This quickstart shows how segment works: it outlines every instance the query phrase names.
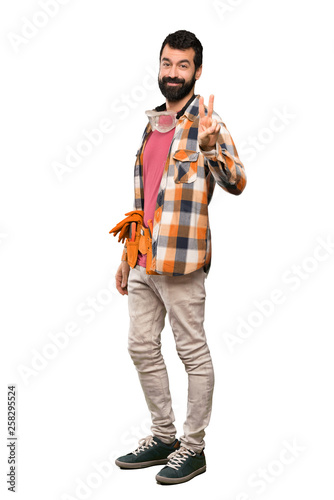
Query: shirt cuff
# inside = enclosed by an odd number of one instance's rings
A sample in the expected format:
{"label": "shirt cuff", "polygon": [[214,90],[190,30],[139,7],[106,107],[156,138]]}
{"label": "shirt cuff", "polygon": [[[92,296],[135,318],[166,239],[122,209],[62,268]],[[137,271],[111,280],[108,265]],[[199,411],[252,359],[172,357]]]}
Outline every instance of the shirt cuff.
{"label": "shirt cuff", "polygon": [[212,157],[217,157],[218,155],[217,145],[216,144],[216,148],[209,150],[208,151],[204,150],[199,146],[199,148],[201,152],[204,156],[209,158]]}

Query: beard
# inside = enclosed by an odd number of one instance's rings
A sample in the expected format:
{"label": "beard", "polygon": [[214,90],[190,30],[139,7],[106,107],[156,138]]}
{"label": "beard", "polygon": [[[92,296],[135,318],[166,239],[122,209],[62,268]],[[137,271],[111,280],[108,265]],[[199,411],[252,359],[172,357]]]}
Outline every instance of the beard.
{"label": "beard", "polygon": [[[158,78],[159,89],[167,101],[174,102],[180,101],[190,93],[194,86],[196,81],[195,75],[197,71],[195,71],[191,80],[185,82],[185,79],[177,78],[163,77],[162,79]],[[182,85],[176,86],[168,86],[168,82],[173,83],[179,83]]]}

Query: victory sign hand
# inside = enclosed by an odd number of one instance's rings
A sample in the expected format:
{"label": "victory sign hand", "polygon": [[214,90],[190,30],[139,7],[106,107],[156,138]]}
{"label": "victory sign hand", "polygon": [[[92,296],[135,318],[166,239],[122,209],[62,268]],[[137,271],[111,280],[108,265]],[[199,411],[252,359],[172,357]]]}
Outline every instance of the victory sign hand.
{"label": "victory sign hand", "polygon": [[220,128],[220,124],[214,119],[212,119],[214,95],[210,95],[209,100],[208,108],[208,112],[205,116],[204,103],[204,98],[200,96],[199,103],[199,112],[200,118],[199,122],[198,139],[200,147],[204,150],[209,150],[215,148]]}

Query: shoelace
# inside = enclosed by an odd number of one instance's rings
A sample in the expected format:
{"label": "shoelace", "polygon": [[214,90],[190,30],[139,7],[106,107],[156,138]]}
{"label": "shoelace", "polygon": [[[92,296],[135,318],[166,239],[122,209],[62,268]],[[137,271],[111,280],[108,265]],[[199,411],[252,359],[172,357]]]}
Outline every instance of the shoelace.
{"label": "shoelace", "polygon": [[140,440],[139,439],[139,444],[140,446],[135,450],[132,453],[136,455],[141,452],[157,443],[154,439],[153,436],[147,436],[147,437]]}
{"label": "shoelace", "polygon": [[169,455],[168,458],[170,459],[168,463],[167,462],[167,466],[177,470],[189,456],[194,456],[197,454],[194,452],[184,447],[180,447],[179,449]]}

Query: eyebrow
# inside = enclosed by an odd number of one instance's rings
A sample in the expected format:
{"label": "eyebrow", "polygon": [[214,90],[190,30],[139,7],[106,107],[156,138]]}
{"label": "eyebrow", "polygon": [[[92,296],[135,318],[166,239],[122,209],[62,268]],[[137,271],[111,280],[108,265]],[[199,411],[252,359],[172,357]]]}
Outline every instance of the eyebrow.
{"label": "eyebrow", "polygon": [[[178,61],[178,64],[186,62],[186,63],[190,64],[190,61],[186,59],[185,59]],[[164,57],[163,59],[162,57],[162,61],[164,61],[173,62],[168,58]]]}

